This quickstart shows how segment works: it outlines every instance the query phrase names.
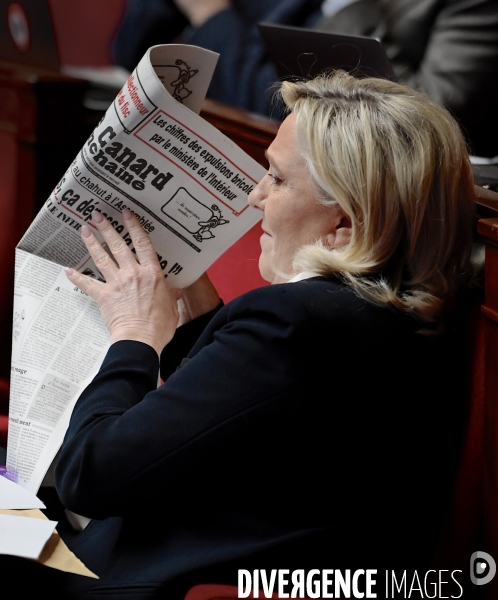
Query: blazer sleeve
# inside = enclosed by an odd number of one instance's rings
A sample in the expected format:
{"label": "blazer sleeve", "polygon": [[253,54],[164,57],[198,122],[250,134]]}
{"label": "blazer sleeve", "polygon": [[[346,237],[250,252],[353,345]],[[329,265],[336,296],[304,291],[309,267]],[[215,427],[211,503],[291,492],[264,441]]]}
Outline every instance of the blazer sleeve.
{"label": "blazer sleeve", "polygon": [[266,302],[266,292],[247,295],[220,310],[186,363],[157,388],[158,357],[152,348],[140,342],[120,341],[111,346],[98,374],[77,401],[56,468],[56,488],[64,505],[78,514],[97,519],[123,515],[144,504],[163,503],[168,494],[178,494],[215,466],[218,473],[237,463],[237,457],[247,452],[251,443],[248,423],[273,411],[279,402],[284,402],[287,390],[296,388],[295,379],[302,366],[298,350],[301,324],[294,323],[279,296],[286,294],[285,285],[271,293],[272,302]]}
{"label": "blazer sleeve", "polygon": [[215,309],[188,322],[178,328],[173,338],[170,342],[163,350],[160,357],[160,375],[162,380],[166,381],[169,376],[179,367],[182,361],[188,354],[206,327],[219,310],[223,307],[224,303],[220,300],[219,304]]}

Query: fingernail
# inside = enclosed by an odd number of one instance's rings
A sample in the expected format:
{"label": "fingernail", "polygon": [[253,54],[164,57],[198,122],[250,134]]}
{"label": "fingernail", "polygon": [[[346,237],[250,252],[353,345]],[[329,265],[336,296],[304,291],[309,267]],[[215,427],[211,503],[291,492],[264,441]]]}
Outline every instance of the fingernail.
{"label": "fingernail", "polygon": [[91,236],[91,231],[89,227],[85,225],[85,226],[82,227],[82,236],[86,237],[87,238]]}
{"label": "fingernail", "polygon": [[68,276],[71,276],[73,273],[73,269],[69,268],[66,268],[65,271]]}
{"label": "fingernail", "polygon": [[128,209],[124,209],[122,215],[123,213],[123,217],[125,220],[129,220],[132,218],[132,214],[130,210]]}
{"label": "fingernail", "polygon": [[98,211],[94,210],[92,213],[92,221],[94,221],[96,223],[101,223],[104,219],[104,218],[100,211]]}

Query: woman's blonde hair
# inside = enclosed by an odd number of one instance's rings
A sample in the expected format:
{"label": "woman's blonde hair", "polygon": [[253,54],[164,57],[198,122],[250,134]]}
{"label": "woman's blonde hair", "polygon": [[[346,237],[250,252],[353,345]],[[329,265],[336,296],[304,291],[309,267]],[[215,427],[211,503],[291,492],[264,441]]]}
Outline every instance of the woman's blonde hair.
{"label": "woman's blonde hair", "polygon": [[340,71],[308,81],[281,83],[281,95],[288,108],[295,114],[298,145],[317,187],[319,200],[325,204],[339,204],[352,221],[352,237],[348,245],[334,251],[319,243],[304,247],[295,256],[294,269],[317,272],[322,275],[339,274],[363,296],[379,304],[391,304],[438,326],[462,281],[471,274],[470,258],[474,201],[473,177],[466,146],[459,128],[449,113],[426,96],[402,85],[376,78],[358,79]]}

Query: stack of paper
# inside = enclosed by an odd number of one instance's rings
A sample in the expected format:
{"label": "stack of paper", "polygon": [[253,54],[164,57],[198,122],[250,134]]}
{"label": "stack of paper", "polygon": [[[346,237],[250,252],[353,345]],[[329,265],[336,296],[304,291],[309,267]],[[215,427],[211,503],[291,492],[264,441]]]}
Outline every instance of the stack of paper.
{"label": "stack of paper", "polygon": [[67,547],[60,537],[55,529],[57,522],[49,520],[40,510],[46,508],[44,504],[38,497],[19,485],[4,477],[0,476],[0,554],[12,555],[35,560],[47,566],[61,570],[96,578],[95,574],[88,570]]}

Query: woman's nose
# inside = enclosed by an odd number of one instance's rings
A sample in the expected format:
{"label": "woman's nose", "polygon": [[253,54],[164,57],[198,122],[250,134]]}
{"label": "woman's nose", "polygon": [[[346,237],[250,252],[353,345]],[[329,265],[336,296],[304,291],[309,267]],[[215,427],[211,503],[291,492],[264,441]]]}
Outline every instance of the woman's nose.
{"label": "woman's nose", "polygon": [[248,197],[248,202],[250,206],[262,210],[264,210],[265,203],[267,195],[266,185],[265,184],[267,179],[266,174],[259,182],[256,186],[250,193]]}

